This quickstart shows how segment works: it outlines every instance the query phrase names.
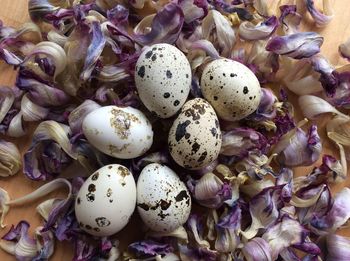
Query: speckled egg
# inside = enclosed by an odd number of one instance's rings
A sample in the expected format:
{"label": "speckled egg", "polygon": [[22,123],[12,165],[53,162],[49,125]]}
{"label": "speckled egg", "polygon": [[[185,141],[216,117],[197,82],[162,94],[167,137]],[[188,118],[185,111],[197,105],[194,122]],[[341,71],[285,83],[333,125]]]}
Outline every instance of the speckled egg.
{"label": "speckled egg", "polygon": [[180,165],[188,169],[199,169],[213,162],[218,156],[221,147],[222,137],[218,119],[214,110],[208,102],[200,98],[196,98],[185,103],[180,113],[174,122],[170,130],[168,139],[169,151],[174,160]]}
{"label": "speckled egg", "polygon": [[136,187],[134,178],[130,171],[124,166],[117,164],[111,164],[101,168],[94,173],[84,182],[77,195],[75,203],[75,214],[80,227],[82,229],[88,233],[95,236],[109,236],[115,234],[126,226],[136,206]]}
{"label": "speckled egg", "polygon": [[101,151],[109,155],[117,158],[128,159],[135,158],[142,155],[151,147],[153,140],[153,132],[151,124],[143,113],[135,108],[129,107],[106,106],[97,109],[88,114],[83,121],[82,127],[84,135],[92,145]]}
{"label": "speckled egg", "polygon": [[187,99],[190,90],[191,80],[191,67],[185,55],[178,49],[171,45],[162,43],[153,45],[145,49],[140,56],[136,64],[135,81],[139,96],[141,100],[148,109],[159,117],[164,118],[169,118],[178,112]]}
{"label": "speckled egg", "polygon": [[227,59],[217,59],[206,66],[201,77],[201,87],[203,95],[215,109],[219,117],[228,121],[236,121],[245,118],[256,110],[260,102],[261,93],[260,95],[261,88],[258,79],[250,69],[241,63]]}
{"label": "speckled egg", "polygon": [[171,232],[184,224],[188,219],[191,209],[191,197],[184,183],[179,178],[175,172],[166,166],[156,163],[148,164],[142,171],[137,182],[137,208],[142,220],[151,230],[159,232]]}

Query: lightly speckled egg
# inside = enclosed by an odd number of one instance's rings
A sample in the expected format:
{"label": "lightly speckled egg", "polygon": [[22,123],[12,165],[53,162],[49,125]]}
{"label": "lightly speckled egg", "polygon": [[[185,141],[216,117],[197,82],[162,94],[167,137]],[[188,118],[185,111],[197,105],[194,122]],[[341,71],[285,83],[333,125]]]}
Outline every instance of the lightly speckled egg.
{"label": "lightly speckled egg", "polygon": [[213,162],[218,156],[222,142],[222,136],[217,116],[211,105],[205,100],[200,98],[196,98],[185,103],[180,113],[174,122],[170,130],[168,139],[169,151],[174,160],[180,165],[188,169],[199,169]]}
{"label": "lightly speckled egg", "polygon": [[104,153],[116,158],[127,159],[135,158],[145,153],[151,146],[153,142],[153,132],[151,124],[143,113],[135,108],[129,107],[106,106],[97,109],[88,114],[83,121],[82,127],[84,135],[92,145]]}
{"label": "lightly speckled egg", "polygon": [[229,121],[236,121],[245,118],[256,110],[260,102],[261,94],[261,88],[258,79],[250,69],[241,63],[227,59],[218,59],[209,63],[204,69],[201,78],[201,89],[204,97],[214,108],[220,118]]}
{"label": "lightly speckled egg", "polygon": [[88,233],[95,236],[109,236],[118,232],[126,226],[136,206],[136,187],[134,178],[130,171],[124,166],[117,164],[110,164],[99,169],[95,172],[84,182],[77,195],[75,203],[75,214],[80,227],[82,229]]}
{"label": "lightly speckled egg", "polygon": [[156,44],[146,48],[139,57],[136,64],[135,81],[139,96],[144,105],[152,112],[161,118],[168,118],[176,114],[185,102],[189,94],[191,82],[191,67],[185,55],[177,48],[169,44],[161,43],[163,44]]}
{"label": "lightly speckled egg", "polygon": [[185,185],[179,178],[175,172],[166,166],[157,163],[153,163],[146,166],[142,171],[137,182],[137,208],[141,218],[146,225],[152,230],[158,232],[169,232],[173,231],[184,224],[188,219],[191,209],[191,197]]}

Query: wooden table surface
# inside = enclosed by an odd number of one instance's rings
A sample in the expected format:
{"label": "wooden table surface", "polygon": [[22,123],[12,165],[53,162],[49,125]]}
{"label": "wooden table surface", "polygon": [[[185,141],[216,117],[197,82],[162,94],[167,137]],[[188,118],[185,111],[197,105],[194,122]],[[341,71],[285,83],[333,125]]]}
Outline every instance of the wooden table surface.
{"label": "wooden table surface", "polygon": [[[334,10],[335,16],[331,23],[325,28],[315,28],[312,23],[307,22],[305,26],[306,28],[317,32],[324,36],[325,39],[322,48],[322,53],[333,65],[341,65],[347,62],[340,57],[337,51],[338,45],[346,40],[350,35],[350,20],[349,22],[350,6],[348,0],[334,0]],[[27,0],[0,0],[1,4],[0,11],[0,19],[7,25],[17,27],[29,20],[27,8]],[[8,178],[0,178],[0,186],[8,191],[11,198],[17,198],[30,192],[43,183],[30,181],[24,177],[22,173],[18,173],[16,176]],[[16,224],[23,219],[29,221],[31,225],[31,232],[40,224],[41,220],[35,210],[36,203],[30,204],[32,205],[12,209],[5,220],[6,224]],[[16,76],[16,72],[10,67],[0,61],[0,86],[6,85],[13,86]],[[55,254],[51,260],[59,260],[66,261],[71,260],[72,254],[72,246],[67,243],[56,243]],[[27,149],[31,141],[31,137],[25,137],[14,140],[6,139],[13,141],[18,145],[22,152]],[[323,144],[326,152],[334,155],[338,158],[338,153],[335,147],[324,137]],[[350,186],[350,177],[347,181],[332,188],[332,192],[336,192],[345,186]],[[0,250],[0,261],[14,260],[16,259]],[[302,175],[308,172],[312,167],[306,168],[295,168],[296,175]],[[325,134],[324,126],[325,120],[317,121],[322,138]],[[338,233],[350,236],[350,229],[344,229]],[[8,230],[8,226],[0,232],[0,237]],[[54,193],[49,196],[54,196]]]}

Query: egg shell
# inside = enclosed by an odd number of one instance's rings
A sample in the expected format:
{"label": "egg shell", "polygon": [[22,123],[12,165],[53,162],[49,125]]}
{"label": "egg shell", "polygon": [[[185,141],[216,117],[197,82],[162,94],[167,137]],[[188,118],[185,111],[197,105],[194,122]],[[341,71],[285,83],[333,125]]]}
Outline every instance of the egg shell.
{"label": "egg shell", "polygon": [[236,121],[245,118],[256,110],[260,102],[261,96],[261,88],[258,79],[250,69],[241,63],[227,59],[217,59],[207,65],[204,69],[201,78],[201,89],[204,97],[214,108],[220,118],[229,121]]}
{"label": "egg shell", "polygon": [[205,100],[200,98],[196,98],[185,103],[180,113],[174,122],[170,130],[168,139],[169,151],[174,160],[180,165],[188,169],[199,169],[213,162],[218,156],[221,146],[222,140],[222,136],[217,116],[211,105]]}
{"label": "egg shell", "polygon": [[95,110],[88,114],[83,121],[82,127],[84,135],[92,145],[104,153],[117,158],[128,159],[135,158],[145,153],[151,146],[153,142],[153,132],[151,124],[143,113],[135,108],[129,107],[106,106]]}
{"label": "egg shell", "polygon": [[75,214],[80,227],[81,228],[88,233],[97,236],[109,236],[115,234],[126,226],[136,206],[136,187],[134,178],[130,171],[124,166],[117,164],[113,164],[109,165],[106,165],[95,172],[84,182],[77,195],[75,203]]}
{"label": "egg shell", "polygon": [[168,118],[176,114],[185,102],[189,94],[191,82],[191,67],[185,55],[177,48],[169,44],[162,43],[153,45],[145,49],[140,56],[136,64],[135,81],[139,96],[144,105],[153,113],[162,118]]}
{"label": "egg shell", "polygon": [[191,198],[186,186],[179,178],[175,172],[166,166],[156,163],[148,164],[142,171],[137,182],[137,208],[141,218],[146,225],[152,230],[158,232],[169,232],[173,231],[184,224],[188,219],[191,209]]}

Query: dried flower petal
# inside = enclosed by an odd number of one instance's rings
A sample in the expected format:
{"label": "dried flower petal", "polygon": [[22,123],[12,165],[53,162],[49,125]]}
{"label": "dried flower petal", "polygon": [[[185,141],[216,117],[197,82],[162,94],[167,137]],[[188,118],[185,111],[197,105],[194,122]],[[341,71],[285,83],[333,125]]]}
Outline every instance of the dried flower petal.
{"label": "dried flower petal", "polygon": [[276,16],[272,16],[270,17],[264,21],[256,25],[250,22],[246,21],[240,24],[238,33],[239,33],[240,38],[251,41],[254,40],[260,40],[268,38],[268,37],[274,33],[277,28],[279,24],[277,19]]}
{"label": "dried flower petal", "polygon": [[7,225],[4,224],[4,219],[9,210],[9,206],[6,203],[10,201],[10,198],[6,190],[0,188],[0,215],[1,213],[0,220],[0,227],[3,228]]}
{"label": "dried flower petal", "polygon": [[5,140],[0,140],[0,176],[3,177],[11,176],[15,174],[21,169],[22,165],[22,158],[20,153],[16,145],[10,142],[4,141]]}

